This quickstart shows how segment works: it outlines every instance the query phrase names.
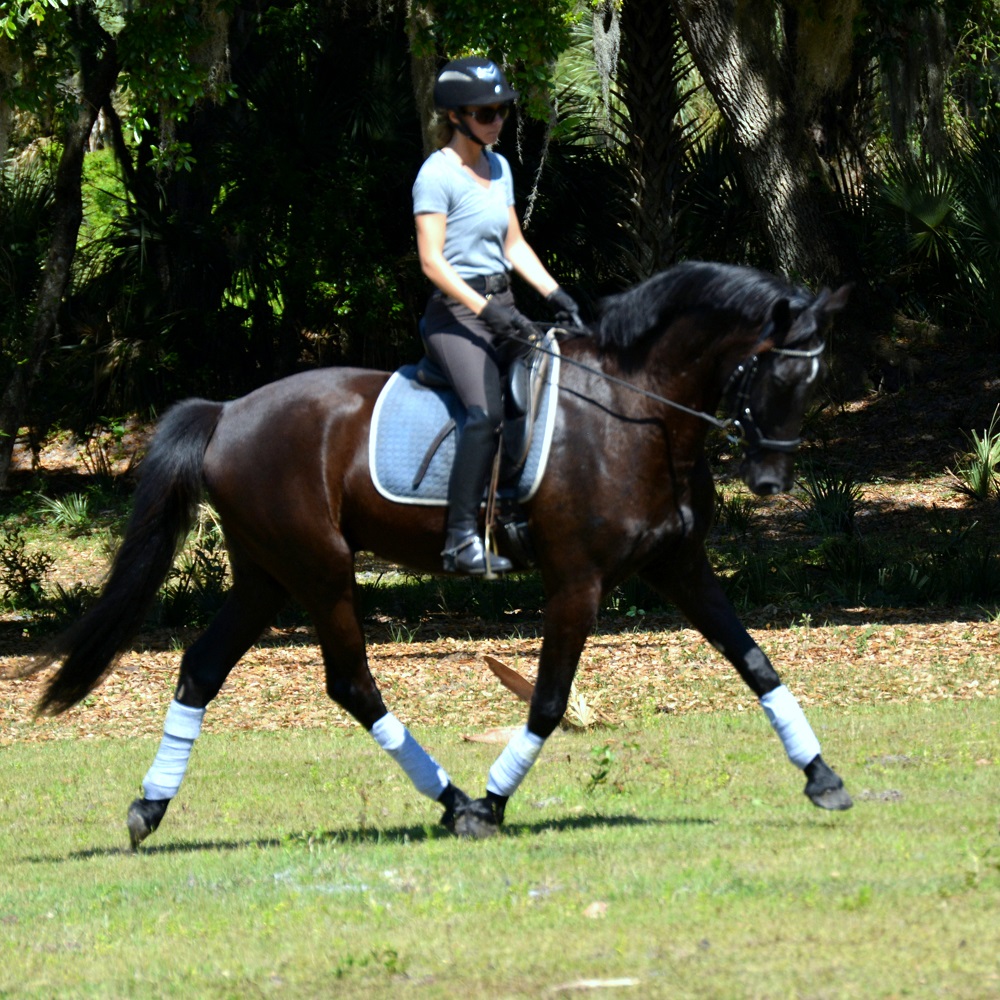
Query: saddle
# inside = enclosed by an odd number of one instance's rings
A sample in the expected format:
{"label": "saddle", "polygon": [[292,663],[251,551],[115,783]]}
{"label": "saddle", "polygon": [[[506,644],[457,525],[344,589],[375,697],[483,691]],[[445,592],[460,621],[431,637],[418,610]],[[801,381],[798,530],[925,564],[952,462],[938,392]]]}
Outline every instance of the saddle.
{"label": "saddle", "polygon": [[[504,485],[514,484],[528,456],[544,378],[548,367],[549,355],[533,350],[527,358],[519,357],[512,362],[506,373],[503,386],[504,417],[501,426],[499,484]],[[444,374],[431,358],[426,355],[416,364],[415,378],[422,386],[434,390],[451,391],[450,384]],[[413,486],[418,487],[434,454],[444,438],[457,428],[456,418],[449,418],[430,445],[419,468]]]}
{"label": "saddle", "polygon": [[[373,484],[381,495],[396,503],[442,506],[447,505],[447,488],[454,457],[456,440],[465,420],[465,410],[441,371],[426,357],[416,364],[401,367],[391,375],[375,404],[369,440],[369,465]],[[505,535],[504,520],[525,521],[515,510],[534,496],[545,470],[555,421],[560,357],[555,335],[550,331],[539,343],[539,347],[512,361],[504,383],[504,413],[501,435],[497,501],[498,534]]]}

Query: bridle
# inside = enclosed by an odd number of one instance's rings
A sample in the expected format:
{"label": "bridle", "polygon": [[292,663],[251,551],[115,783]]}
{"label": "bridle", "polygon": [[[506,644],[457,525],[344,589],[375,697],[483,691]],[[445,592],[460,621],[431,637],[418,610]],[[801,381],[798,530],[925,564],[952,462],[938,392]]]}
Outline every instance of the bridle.
{"label": "bridle", "polygon": [[[723,396],[727,395],[735,388],[733,396],[733,415],[728,424],[735,429],[737,438],[741,439],[748,452],[753,453],[760,450],[767,450],[794,454],[802,444],[802,438],[783,439],[767,438],[761,431],[750,406],[750,400],[760,361],[760,352],[755,352],[751,357],[738,365],[728,381]],[[811,372],[804,382],[809,385],[819,374],[819,359],[825,349],[825,341],[821,341],[816,347],[807,349],[772,347],[768,353],[776,356],[812,360]],[[774,321],[769,321],[760,335],[758,344],[766,340]]]}
{"label": "bridle", "polygon": [[[802,443],[802,438],[776,439],[764,437],[752,412],[750,401],[760,362],[760,352],[756,349],[754,354],[739,364],[727,381],[723,394],[724,399],[735,387],[732,416],[722,420],[709,413],[691,408],[612,375],[563,354],[559,354],[561,363],[572,365],[594,376],[702,420],[727,433],[733,443],[742,442],[748,452],[770,450],[791,454],[796,452]],[[813,365],[805,384],[811,383],[819,373],[819,359],[825,349],[825,341],[821,341],[816,347],[807,349],[772,347],[765,353],[777,356],[813,360]],[[529,346],[543,353],[555,356],[554,352],[540,345],[538,335],[531,338],[509,335],[510,339]],[[758,347],[770,337],[774,328],[773,320],[769,320],[762,329],[757,342]],[[574,336],[585,335],[576,331],[561,331]]]}

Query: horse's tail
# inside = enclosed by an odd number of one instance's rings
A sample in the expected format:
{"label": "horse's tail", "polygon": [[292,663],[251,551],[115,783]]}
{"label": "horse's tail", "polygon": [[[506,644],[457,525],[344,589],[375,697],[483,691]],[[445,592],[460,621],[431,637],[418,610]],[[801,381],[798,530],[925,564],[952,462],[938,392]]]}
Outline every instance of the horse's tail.
{"label": "horse's tail", "polygon": [[175,405],[161,419],[150,448],[140,467],[140,478],[126,531],[98,600],[77,622],[57,636],[25,672],[30,674],[60,660],[62,664],[50,681],[38,704],[37,714],[58,714],[72,707],[99,685],[117,657],[140,630],[159,589],[167,577],[178,550],[196,518],[202,490],[202,470],[205,453],[222,413],[223,404],[192,398]]}

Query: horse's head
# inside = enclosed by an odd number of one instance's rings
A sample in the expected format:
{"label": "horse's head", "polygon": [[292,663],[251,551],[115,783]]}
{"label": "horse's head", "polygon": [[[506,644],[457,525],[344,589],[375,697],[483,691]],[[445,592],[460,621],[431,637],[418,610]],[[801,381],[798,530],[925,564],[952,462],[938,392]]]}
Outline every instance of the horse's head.
{"label": "horse's head", "polygon": [[805,308],[794,315],[787,299],[779,300],[774,307],[757,353],[738,372],[735,421],[744,438],[745,453],[740,475],[749,488],[758,495],[771,495],[789,490],[793,484],[794,456],[801,442],[800,433],[806,408],[821,373],[824,336],[832,315],[846,306],[850,286],[845,285],[833,294],[826,288]]}

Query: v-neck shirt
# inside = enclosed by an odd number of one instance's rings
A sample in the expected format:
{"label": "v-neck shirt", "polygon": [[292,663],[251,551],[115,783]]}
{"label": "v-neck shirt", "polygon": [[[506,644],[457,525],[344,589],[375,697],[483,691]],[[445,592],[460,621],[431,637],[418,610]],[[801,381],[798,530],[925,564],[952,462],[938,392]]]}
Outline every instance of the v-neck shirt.
{"label": "v-neck shirt", "polygon": [[444,214],[446,218],[444,258],[462,278],[504,273],[512,268],[504,252],[509,220],[509,209],[514,203],[513,181],[509,163],[503,156],[488,150],[484,150],[490,172],[490,183],[486,185],[477,180],[442,149],[427,157],[419,171],[412,189],[414,214]]}

